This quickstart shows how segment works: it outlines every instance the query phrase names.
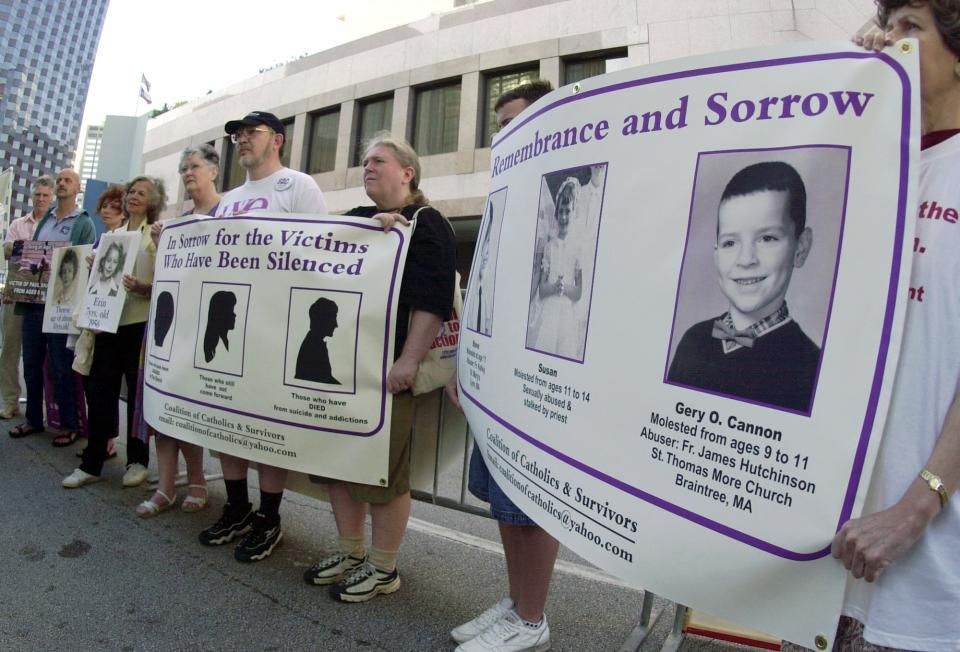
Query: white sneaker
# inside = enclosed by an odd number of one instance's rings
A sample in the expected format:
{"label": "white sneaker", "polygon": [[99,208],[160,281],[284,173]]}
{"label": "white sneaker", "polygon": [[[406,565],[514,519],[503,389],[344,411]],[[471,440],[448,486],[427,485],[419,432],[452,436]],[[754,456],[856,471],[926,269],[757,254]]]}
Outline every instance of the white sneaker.
{"label": "white sneaker", "polygon": [[78,488],[84,485],[96,482],[100,480],[100,476],[90,474],[77,467],[73,472],[62,480],[62,486],[65,488]]}
{"label": "white sneaker", "polygon": [[136,463],[127,465],[125,474],[124,474],[122,482],[124,487],[135,487],[140,485],[147,480],[148,475],[148,471],[146,467],[138,463]]}
{"label": "white sneaker", "polygon": [[474,638],[458,646],[455,652],[545,652],[551,648],[549,628],[545,615],[538,627],[528,627],[519,617],[514,610],[510,609],[506,614]]}
{"label": "white sneaker", "polygon": [[458,643],[463,643],[477,636],[494,623],[502,618],[513,606],[513,600],[507,596],[472,620],[461,625],[454,629],[450,633],[451,637]]}

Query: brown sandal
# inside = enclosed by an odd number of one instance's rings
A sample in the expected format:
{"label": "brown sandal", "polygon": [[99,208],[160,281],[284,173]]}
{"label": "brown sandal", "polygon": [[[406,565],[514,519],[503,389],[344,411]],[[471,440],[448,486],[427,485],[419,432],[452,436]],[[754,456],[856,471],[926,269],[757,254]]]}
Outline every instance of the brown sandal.
{"label": "brown sandal", "polygon": [[24,422],[15,427],[9,431],[9,436],[12,438],[20,438],[35,434],[39,434],[45,432],[44,427],[37,428],[32,426],[28,423]]}
{"label": "brown sandal", "polygon": [[80,433],[77,431],[69,431],[58,434],[52,441],[52,446],[57,447],[66,447],[75,443],[80,437]]}

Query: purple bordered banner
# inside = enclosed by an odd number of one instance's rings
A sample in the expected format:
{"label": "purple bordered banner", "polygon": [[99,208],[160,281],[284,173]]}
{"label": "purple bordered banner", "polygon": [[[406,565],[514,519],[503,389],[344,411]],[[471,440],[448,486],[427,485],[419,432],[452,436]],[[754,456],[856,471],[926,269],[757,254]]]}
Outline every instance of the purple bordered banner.
{"label": "purple bordered banner", "polygon": [[386,232],[366,218],[263,214],[226,219],[188,217],[168,222],[160,237],[147,336],[144,413],[149,424],[163,433],[239,457],[312,474],[377,485],[386,480],[391,401],[385,381],[393,356],[397,300],[409,238],[405,227]]}
{"label": "purple bordered banner", "polygon": [[814,647],[814,636],[832,638],[847,575],[828,551],[836,529],[860,511],[886,415],[907,299],[914,211],[917,144],[916,51],[910,44],[879,54],[855,50],[849,44],[804,44],[673,61],[605,75],[559,89],[525,110],[491,147],[492,178],[466,303],[458,376],[467,416],[489,470],[516,504],[568,547],[616,576],[707,612]]}

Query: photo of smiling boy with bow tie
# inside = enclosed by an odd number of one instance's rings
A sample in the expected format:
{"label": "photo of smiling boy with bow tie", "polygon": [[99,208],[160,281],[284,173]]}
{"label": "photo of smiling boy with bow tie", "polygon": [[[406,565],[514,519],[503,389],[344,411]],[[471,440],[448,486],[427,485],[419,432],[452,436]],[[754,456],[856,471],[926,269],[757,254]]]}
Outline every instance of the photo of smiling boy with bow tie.
{"label": "photo of smiling boy with bow tie", "polygon": [[806,262],[813,244],[813,232],[806,222],[807,194],[803,180],[793,165],[780,161],[766,161],[748,165],[734,174],[723,190],[717,211],[714,258],[719,286],[729,305],[725,314],[695,324],[686,331],[677,346],[667,374],[668,382],[800,413],[810,413],[821,350],[792,317],[785,298],[793,275]]}

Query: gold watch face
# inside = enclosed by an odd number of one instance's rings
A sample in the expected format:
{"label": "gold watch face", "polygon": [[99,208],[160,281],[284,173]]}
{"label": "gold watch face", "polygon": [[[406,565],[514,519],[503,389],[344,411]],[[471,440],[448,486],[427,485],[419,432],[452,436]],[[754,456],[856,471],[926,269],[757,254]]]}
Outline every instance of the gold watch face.
{"label": "gold watch face", "polygon": [[941,503],[941,507],[945,506],[948,500],[948,497],[942,481],[939,477],[926,469],[921,472],[920,477],[925,481],[926,481],[930,489],[938,494]]}

